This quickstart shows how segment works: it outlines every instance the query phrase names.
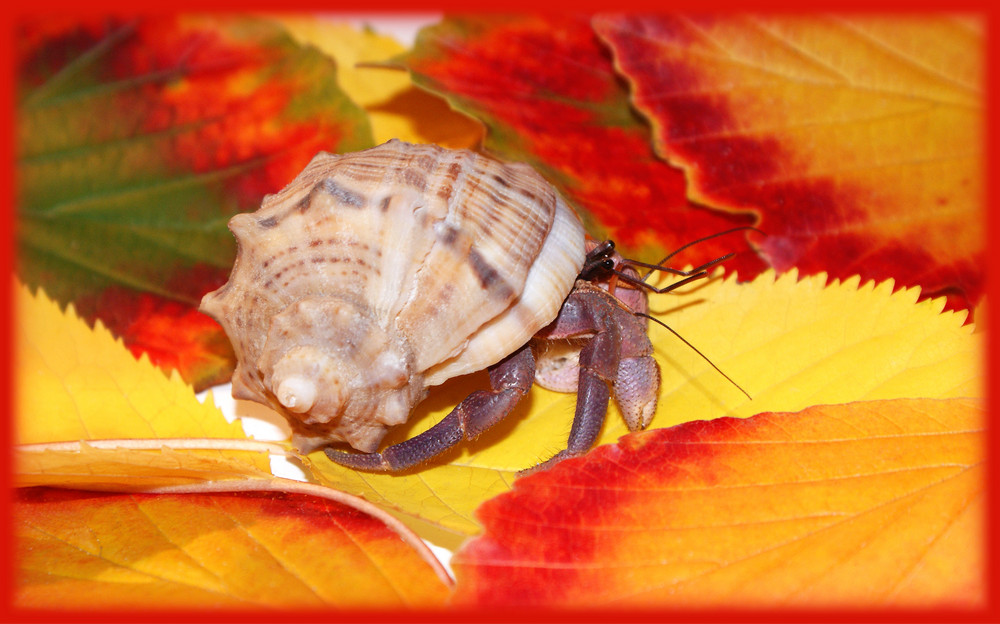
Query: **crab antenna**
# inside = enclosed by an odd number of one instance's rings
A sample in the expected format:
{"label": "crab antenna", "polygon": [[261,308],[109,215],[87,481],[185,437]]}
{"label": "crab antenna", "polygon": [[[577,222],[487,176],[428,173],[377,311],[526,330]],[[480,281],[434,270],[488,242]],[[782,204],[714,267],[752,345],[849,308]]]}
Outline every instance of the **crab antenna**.
{"label": "crab antenna", "polygon": [[633,277],[621,271],[614,269],[609,269],[612,273],[618,276],[620,280],[639,288],[643,288],[659,294],[670,292],[693,281],[703,278],[707,276],[707,271],[701,269],[699,272],[689,275],[684,279],[670,284],[663,288],[658,288],[642,280]]}
{"label": "crab antenna", "polygon": [[748,399],[753,400],[749,393],[733,380],[692,344],[684,338],[677,332],[661,321],[647,314],[639,312],[633,314],[652,320],[662,326],[672,333],[694,351],[715,369],[721,375],[744,394]]}
{"label": "crab antenna", "polygon": [[[747,230],[752,230],[764,235],[764,232],[753,226],[741,226],[735,228],[715,233],[687,243],[670,253],[654,265],[649,265],[644,263],[640,266],[651,269],[642,278],[644,281],[656,270],[672,272],[662,265],[675,255],[692,246],[710,239],[740,231]],[[730,254],[716,260],[712,261],[700,268],[707,268],[718,262],[720,262],[736,254]]]}
{"label": "crab antenna", "polygon": [[729,259],[736,255],[736,252],[731,252],[710,261],[696,268],[686,271],[643,262],[631,259],[624,259],[623,262],[629,265],[652,269],[648,274],[641,279],[645,280],[654,271],[659,271],[675,275],[686,276],[697,273],[704,272],[708,269]]}

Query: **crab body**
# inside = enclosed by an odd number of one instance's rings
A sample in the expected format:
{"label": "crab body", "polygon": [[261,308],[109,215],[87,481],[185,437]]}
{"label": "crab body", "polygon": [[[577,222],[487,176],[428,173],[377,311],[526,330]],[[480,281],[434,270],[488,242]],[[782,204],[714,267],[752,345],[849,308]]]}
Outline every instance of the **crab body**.
{"label": "crab body", "polygon": [[[589,308],[605,308],[623,330],[622,339],[624,348],[650,353],[652,348],[646,335],[648,324],[642,315],[648,313],[648,300],[646,291],[640,288],[618,285],[618,280],[580,279],[553,325],[540,331],[532,340],[536,356],[536,368],[535,383],[549,390],[568,393],[577,391],[580,372],[580,354],[593,332],[568,332],[566,318],[577,314],[578,300],[583,299]],[[659,370],[652,357],[640,366],[630,360],[628,354],[615,381],[614,395],[620,410],[629,427],[633,431],[647,426],[655,410],[659,384]],[[642,281],[639,275],[616,250],[606,254],[621,272],[636,281]],[[598,242],[588,238],[586,243],[588,254],[599,253]],[[593,292],[596,287],[614,296],[605,297]]]}
{"label": "crab body", "polygon": [[[536,374],[531,339],[584,340],[579,356],[579,387],[586,435],[571,436],[570,453],[588,449],[601,425],[611,390],[627,405],[642,403],[628,424],[648,424],[651,379],[659,380],[642,320],[608,292],[577,278],[588,257],[582,224],[555,189],[527,165],[502,163],[471,152],[393,141],[371,149],[345,155],[318,154],[285,189],[266,198],[258,212],[236,215],[229,223],[238,243],[238,255],[228,283],[204,297],[201,309],[223,325],[239,361],[233,377],[233,396],[269,405],[290,421],[294,444],[304,453],[342,441],[360,453],[326,449],[332,460],[367,470],[399,470],[423,461],[464,438],[472,438],[506,415],[530,387]],[[492,389],[473,393],[431,430],[377,453],[388,428],[404,422],[431,385],[489,367]]]}

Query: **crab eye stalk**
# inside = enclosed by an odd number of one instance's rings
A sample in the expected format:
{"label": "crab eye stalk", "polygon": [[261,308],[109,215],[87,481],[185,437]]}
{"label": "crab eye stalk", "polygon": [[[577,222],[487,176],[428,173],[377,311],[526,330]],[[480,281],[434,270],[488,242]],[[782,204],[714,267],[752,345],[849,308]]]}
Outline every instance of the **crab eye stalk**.
{"label": "crab eye stalk", "polygon": [[615,252],[615,243],[609,239],[599,243],[586,254],[584,264],[579,274],[580,279],[590,280],[599,279],[615,272],[616,262],[613,256]]}

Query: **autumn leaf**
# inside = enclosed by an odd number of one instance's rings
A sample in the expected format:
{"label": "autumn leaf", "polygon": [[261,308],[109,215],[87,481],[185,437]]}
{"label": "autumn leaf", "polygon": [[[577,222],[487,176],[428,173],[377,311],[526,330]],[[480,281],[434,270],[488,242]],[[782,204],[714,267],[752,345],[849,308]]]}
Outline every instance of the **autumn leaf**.
{"label": "autumn leaf", "polygon": [[267,452],[290,455],[280,445],[255,442],[217,441],[192,438],[186,439],[81,441],[72,443],[42,443],[15,447],[14,452],[17,472],[14,481],[18,487],[46,486],[117,492],[146,492],[163,488],[180,487],[208,482],[271,478]]}
{"label": "autumn leaf", "polygon": [[91,329],[76,314],[71,305],[65,312],[41,290],[33,296],[25,285],[15,287],[17,328],[16,342],[18,421],[15,442],[20,444],[72,440],[92,440],[110,438],[168,438],[187,437],[212,438],[244,438],[240,425],[226,423],[221,414],[212,404],[198,402],[189,386],[174,375],[168,376],[150,364],[146,357],[136,358],[100,324]]}
{"label": "autumn leaf", "polygon": [[42,292],[32,296],[25,286],[15,287],[17,328],[15,358],[16,363],[15,452],[18,485],[58,484],[103,489],[134,490],[160,485],[174,485],[213,479],[270,476],[269,452],[282,452],[281,447],[247,441],[239,423],[228,423],[212,402],[199,403],[190,387],[175,374],[168,377],[145,357],[137,359],[99,323],[93,329],[76,316],[71,306],[64,312]]}
{"label": "autumn leaf", "polygon": [[[281,189],[318,150],[351,151],[372,145],[367,119],[337,88],[334,64],[316,50],[296,45],[279,27],[257,19],[168,15],[138,19],[22,19],[16,29],[17,97],[18,268],[21,279],[33,287],[41,285],[60,303],[74,302],[82,317],[98,320],[165,367],[175,367],[199,387],[219,381],[232,364],[230,351],[218,328],[193,313],[202,294],[224,282],[235,254],[235,243],[225,224],[233,213],[256,209],[263,195]],[[185,352],[176,356],[161,348],[170,339]]]}
{"label": "autumn leaf", "polygon": [[[734,276],[714,280],[651,298],[651,310],[749,392],[752,402],[697,354],[664,329],[649,327],[662,378],[658,408],[651,427],[667,427],[688,421],[726,417],[748,417],[763,411],[798,411],[814,405],[881,399],[983,397],[982,336],[963,324],[965,313],[942,313],[943,299],[918,301],[918,289],[895,291],[892,282],[859,285],[858,279],[826,285],[824,274],[798,280],[794,271],[776,279],[770,272],[741,285]],[[311,472],[319,482],[362,496],[392,512],[425,538],[452,547],[481,529],[473,513],[479,504],[511,488],[518,473],[564,449],[577,397],[533,387],[526,401],[507,419],[475,441],[462,444],[426,465],[397,475],[356,472],[333,464],[320,452],[309,456]],[[386,444],[402,441],[433,426],[472,390],[489,386],[484,374],[452,381],[438,389],[414,412],[411,421],[391,432]],[[597,444],[613,443],[629,432],[613,404]]]}
{"label": "autumn leaf", "polygon": [[965,309],[983,298],[985,249],[982,171],[984,26],[977,18],[946,15],[846,16],[676,15],[599,16],[594,22],[597,31],[612,47],[617,65],[633,86],[636,105],[654,125],[657,151],[687,172],[691,200],[724,211],[754,210],[767,237],[755,238],[770,265],[781,271],[795,266],[802,274],[825,272],[832,278],[895,279],[898,285],[919,285],[927,297],[957,293]]}
{"label": "autumn leaf", "polygon": [[327,488],[272,477],[267,452],[287,453],[282,446],[245,439],[238,424],[229,424],[210,403],[202,404],[176,374],[168,378],[143,356],[137,360],[98,323],[92,330],[69,309],[64,312],[41,292],[36,296],[17,286],[18,442],[15,451],[18,486],[47,485],[114,492],[105,494],[22,487],[16,493],[15,524],[20,572],[14,603],[20,607],[67,609],[124,607],[150,609],[221,606],[342,607],[430,606],[444,602],[451,581],[424,544],[395,520],[361,500]]}
{"label": "autumn leaf", "polygon": [[858,607],[981,608],[985,605],[985,524],[984,406],[978,400],[922,400],[862,402],[813,407],[797,413],[764,413],[745,420],[725,418],[639,433],[518,481],[513,491],[486,502],[477,513],[485,525],[485,535],[466,544],[451,560],[457,579],[456,604],[490,605],[717,607]]}
{"label": "autumn leaf", "polygon": [[[420,32],[413,50],[402,59],[413,74],[415,83],[447,98],[454,107],[482,121],[488,128],[486,148],[505,159],[527,162],[559,188],[578,209],[591,236],[609,236],[630,253],[652,263],[689,241],[753,222],[748,216],[707,212],[692,205],[685,196],[686,181],[682,172],[667,165],[652,152],[648,125],[634,115],[629,98],[604,46],[597,38],[586,16],[509,16],[484,15],[451,17]],[[741,236],[732,236],[706,242],[687,252],[681,263],[698,264],[734,251],[740,254],[727,265],[749,279],[765,267]]]}
{"label": "autumn leaf", "polygon": [[298,42],[315,46],[336,60],[338,82],[347,95],[367,112],[376,145],[394,138],[413,143],[431,143],[448,148],[475,148],[482,141],[483,129],[479,122],[450,109],[446,101],[414,85],[408,73],[394,59],[405,52],[405,48],[391,37],[367,29],[359,30],[349,25],[322,18],[280,15],[275,18]]}
{"label": "autumn leaf", "polygon": [[240,490],[177,494],[108,494],[40,488],[18,489],[15,500],[14,517],[19,572],[13,600],[16,607],[64,610],[131,608],[146,611],[216,607],[309,609],[324,608],[391,608],[441,605],[448,595],[451,582],[437,561],[419,540],[364,502],[343,495],[300,484],[299,491]]}
{"label": "autumn leaf", "polygon": [[[18,210],[22,275],[52,287],[59,305],[18,288],[16,483],[123,491],[152,490],[158,495],[39,494],[34,514],[16,516],[25,567],[18,604],[35,605],[58,584],[68,605],[89,606],[111,586],[123,605],[136,606],[143,595],[177,606],[278,604],[311,590],[307,605],[440,604],[448,587],[435,563],[385,567],[379,562],[423,560],[425,553],[414,534],[454,549],[470,535],[487,532],[459,554],[459,606],[488,604],[661,605],[665,595],[677,605],[982,606],[982,465],[983,328],[964,323],[967,313],[942,313],[946,301],[904,275],[877,283],[857,276],[856,246],[779,277],[736,234],[687,249],[679,265],[740,251],[720,276],[650,300],[653,311],[750,393],[752,401],[665,328],[649,327],[663,379],[651,431],[630,435],[613,406],[594,452],[524,479],[516,473],[564,449],[576,398],[535,388],[509,418],[485,435],[399,476],[340,469],[319,452],[301,459],[317,493],[339,500],[334,488],[364,496],[383,512],[360,509],[399,534],[410,550],[402,556],[368,532],[324,534],[343,509],[296,515],[305,497],[268,474],[268,454],[290,454],[290,446],[249,440],[175,376],[165,377],[148,360],[204,383],[224,377],[231,356],[217,328],[192,309],[201,293],[222,282],[230,266],[219,259],[232,238],[223,226],[231,211],[256,209],[260,195],[292,178],[323,135],[332,137],[337,151],[367,146],[368,118],[375,132],[413,132],[415,140],[442,140],[452,126],[425,119],[444,111],[438,98],[414,91],[402,74],[353,64],[398,55],[382,38],[332,27],[191,16],[124,21],[38,20],[17,30],[19,105],[35,114],[66,127],[20,139],[17,176],[29,199]],[[669,121],[645,110],[654,128],[632,110],[644,97],[622,81],[627,51],[606,21],[578,17],[455,17],[423,32],[414,51],[401,57],[420,83],[489,126],[487,147],[504,158],[531,162],[584,211],[593,234],[609,233],[648,259],[700,236],[752,221],[818,223],[815,203],[792,215],[732,201],[724,184],[695,194],[706,173],[747,166],[742,158],[682,161],[661,138]],[[852,191],[872,166],[844,140],[828,153],[809,153],[812,143],[767,143],[782,160],[772,171],[837,174],[833,190]],[[482,372],[441,385],[386,442],[399,442],[429,428],[487,379]],[[918,184],[892,168],[905,145],[887,153],[887,186],[860,192],[888,205],[941,182],[917,167]],[[840,235],[872,229],[871,241],[906,228],[908,215],[869,211],[853,224],[831,209]],[[962,262],[976,247],[957,245],[941,264],[972,285]],[[352,565],[362,590],[346,595],[307,580],[346,579]],[[966,241],[965,221],[954,228],[943,211],[929,219]],[[720,108],[743,94],[710,83]],[[778,227],[773,254],[801,242]],[[138,528],[134,543],[112,528],[120,519]],[[802,136],[783,116],[775,126],[781,138]],[[160,503],[190,512],[158,522]],[[262,591],[272,572],[294,589]],[[280,569],[286,539],[296,565]],[[281,493],[219,494],[254,487]],[[292,40],[324,43],[324,54]],[[816,141],[837,133],[820,123]],[[96,517],[107,534],[86,533]],[[371,71],[395,78],[367,83]],[[114,556],[93,557],[95,542]],[[100,115],[82,105],[99,101]]]}
{"label": "autumn leaf", "polygon": [[[195,306],[148,293],[140,293],[125,287],[110,286],[95,298],[86,298],[76,303],[85,309],[98,310],[97,319],[119,337],[135,357],[145,356],[163,371],[176,371],[199,390],[210,386],[228,382],[231,377],[235,356],[228,338],[214,320],[198,311]],[[207,291],[217,287],[220,273],[212,270],[198,269],[184,276],[191,293]],[[95,322],[95,313],[85,316],[90,323]]]}

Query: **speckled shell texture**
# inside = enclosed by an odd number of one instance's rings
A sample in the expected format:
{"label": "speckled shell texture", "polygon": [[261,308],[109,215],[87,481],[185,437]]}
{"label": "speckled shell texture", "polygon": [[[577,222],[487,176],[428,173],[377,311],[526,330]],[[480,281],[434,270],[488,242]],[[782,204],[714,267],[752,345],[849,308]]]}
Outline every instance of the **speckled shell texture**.
{"label": "speckled shell texture", "polygon": [[257,213],[235,215],[229,225],[240,248],[229,282],[203,299],[202,310],[220,322],[233,344],[239,362],[233,377],[233,396],[270,405],[290,420],[294,443],[303,453],[340,440],[364,452],[376,451],[389,427],[404,422],[431,385],[487,367],[519,348],[555,318],[584,261],[584,232],[579,220],[552,187],[527,165],[501,163],[469,151],[392,141],[368,150],[339,156],[320,152],[282,192],[266,197]]}

